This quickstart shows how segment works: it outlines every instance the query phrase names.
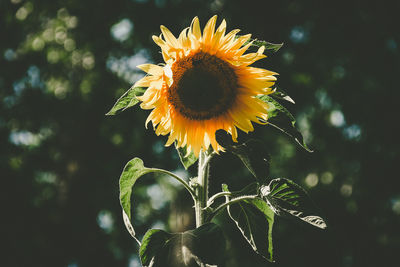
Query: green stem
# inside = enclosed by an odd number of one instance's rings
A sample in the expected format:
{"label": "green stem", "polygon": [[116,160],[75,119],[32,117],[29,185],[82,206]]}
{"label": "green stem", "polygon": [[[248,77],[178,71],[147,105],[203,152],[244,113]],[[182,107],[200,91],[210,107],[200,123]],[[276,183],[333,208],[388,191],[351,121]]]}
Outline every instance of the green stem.
{"label": "green stem", "polygon": [[219,206],[214,210],[212,212],[207,219],[210,220],[216,215],[223,209],[234,203],[249,199],[254,199],[260,196],[256,195],[246,195],[248,196],[243,196],[231,199],[224,203]]}
{"label": "green stem", "polygon": [[207,207],[210,207],[213,203],[215,200],[216,199],[223,196],[229,196],[233,194],[230,192],[220,192],[218,193],[217,193],[211,197],[210,198],[207,203]]}
{"label": "green stem", "polygon": [[205,222],[206,212],[205,208],[207,207],[208,195],[208,187],[209,167],[209,163],[214,154],[215,153],[209,153],[206,151],[200,151],[198,163],[198,169],[197,184],[195,190],[195,207],[196,227],[202,226]]}

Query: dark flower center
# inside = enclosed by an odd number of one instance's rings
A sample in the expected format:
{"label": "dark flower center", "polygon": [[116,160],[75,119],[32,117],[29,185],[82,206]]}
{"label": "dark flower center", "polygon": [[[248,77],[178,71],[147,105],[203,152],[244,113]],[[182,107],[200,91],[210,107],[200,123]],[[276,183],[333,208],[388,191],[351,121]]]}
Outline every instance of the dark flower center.
{"label": "dark flower center", "polygon": [[215,56],[202,52],[199,52],[177,61],[172,65],[173,83],[168,92],[168,99],[173,106],[185,117],[196,120],[204,120],[219,116],[228,110],[232,105],[236,97],[237,85],[237,77],[231,64],[222,60]]}

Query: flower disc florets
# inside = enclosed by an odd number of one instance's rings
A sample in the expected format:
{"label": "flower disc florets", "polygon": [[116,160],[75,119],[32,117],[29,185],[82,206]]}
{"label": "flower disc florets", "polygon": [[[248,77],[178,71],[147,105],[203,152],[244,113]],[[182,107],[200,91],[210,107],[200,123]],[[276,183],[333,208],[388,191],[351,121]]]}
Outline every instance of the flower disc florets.
{"label": "flower disc florets", "polygon": [[172,70],[174,82],[170,87],[168,91],[168,100],[182,115],[189,119],[196,120],[205,120],[217,117],[227,112],[232,105],[237,95],[237,78],[232,65],[212,55],[200,51],[178,60],[173,63]]}

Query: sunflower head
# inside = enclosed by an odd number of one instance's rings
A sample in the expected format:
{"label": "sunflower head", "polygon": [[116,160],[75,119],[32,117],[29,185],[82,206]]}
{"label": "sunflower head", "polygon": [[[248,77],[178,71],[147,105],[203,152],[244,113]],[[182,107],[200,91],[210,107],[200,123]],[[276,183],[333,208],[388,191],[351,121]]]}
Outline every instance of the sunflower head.
{"label": "sunflower head", "polygon": [[166,145],[176,142],[177,147],[187,147],[187,153],[193,152],[197,156],[202,149],[206,150],[211,146],[217,152],[224,149],[216,142],[215,135],[216,130],[222,129],[231,134],[233,141],[237,141],[237,128],[247,133],[254,130],[252,122],[265,123],[268,118],[268,105],[256,96],[273,93],[271,87],[276,80],[274,72],[249,66],[254,62],[265,57],[263,45],[257,52],[244,54],[253,43],[249,42],[251,35],[236,36],[239,30],[234,30],[226,34],[226,24],[225,19],[215,30],[217,17],[213,16],[207,23],[201,33],[198,17],[194,18],[189,28],[184,29],[177,39],[166,27],[161,26],[161,36],[152,36],[156,44],[160,46],[165,63],[164,65],[143,64],[138,67],[149,74],[133,85],[148,88],[144,94],[138,98],[141,102],[141,108],[152,110],[146,121],[146,125],[151,121],[157,135],[169,135]]}

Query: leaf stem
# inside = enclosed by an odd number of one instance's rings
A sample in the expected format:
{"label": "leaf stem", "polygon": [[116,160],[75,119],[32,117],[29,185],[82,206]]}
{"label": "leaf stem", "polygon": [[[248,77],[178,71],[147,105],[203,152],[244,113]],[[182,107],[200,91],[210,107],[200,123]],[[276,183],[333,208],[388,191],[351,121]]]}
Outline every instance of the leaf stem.
{"label": "leaf stem", "polygon": [[188,190],[194,200],[196,197],[196,196],[195,192],[187,182],[180,177],[169,171],[161,169],[153,168],[149,169],[154,172],[158,172],[169,175],[170,176],[174,178],[178,181]]}
{"label": "leaf stem", "polygon": [[246,196],[242,196],[235,198],[229,200],[219,206],[214,210],[211,213],[207,219],[210,220],[216,215],[223,209],[234,203],[239,202],[245,200],[251,199],[255,199],[259,197],[258,195],[244,195]]}
{"label": "leaf stem", "polygon": [[218,193],[217,193],[210,198],[207,203],[207,207],[210,207],[217,198],[224,196],[229,196],[233,194],[230,192],[220,192]]}

